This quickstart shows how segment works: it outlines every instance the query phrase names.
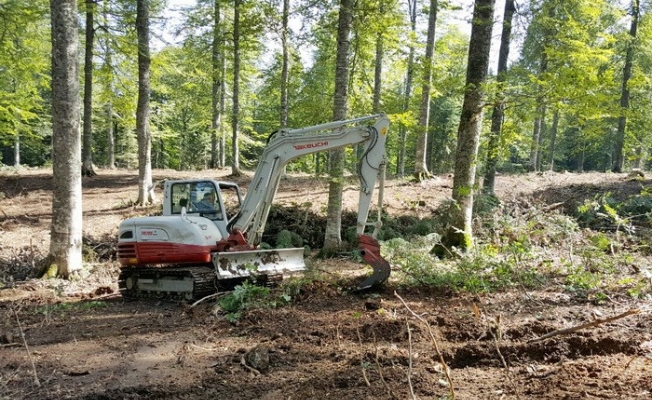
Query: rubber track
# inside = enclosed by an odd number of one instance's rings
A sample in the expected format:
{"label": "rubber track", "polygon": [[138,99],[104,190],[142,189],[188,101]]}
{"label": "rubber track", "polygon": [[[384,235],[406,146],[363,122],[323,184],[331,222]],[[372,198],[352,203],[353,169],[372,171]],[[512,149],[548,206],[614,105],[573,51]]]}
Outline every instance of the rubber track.
{"label": "rubber track", "polygon": [[194,282],[193,293],[193,300],[198,300],[217,291],[216,282],[216,276],[213,269],[205,266],[189,266],[187,267],[176,267],[126,268],[121,270],[118,282],[120,291],[123,297],[131,299],[144,298],[162,299],[174,301],[185,300],[185,293],[175,293],[153,292],[140,291],[137,289],[127,289],[126,284],[127,277],[156,278],[162,275],[178,277],[180,279],[187,277],[192,277]]}

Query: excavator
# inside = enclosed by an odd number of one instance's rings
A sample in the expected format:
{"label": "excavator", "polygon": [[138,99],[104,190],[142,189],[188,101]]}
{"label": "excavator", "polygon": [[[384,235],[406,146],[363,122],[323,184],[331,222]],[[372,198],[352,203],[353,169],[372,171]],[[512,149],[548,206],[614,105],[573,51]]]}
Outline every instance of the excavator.
{"label": "excavator", "polygon": [[[373,273],[358,285],[357,290],[364,290],[383,284],[391,273],[390,265],[380,254],[380,246],[376,236],[382,224],[381,217],[386,159],[385,147],[390,120],[384,113],[352,119],[332,122],[299,129],[282,129],[271,133],[244,199],[237,184],[210,179],[168,180],[164,182],[163,209],[162,215],[131,218],[122,221],[119,227],[117,257],[120,264],[119,288],[125,298],[151,297],[188,300],[200,299],[215,292],[224,284],[250,279],[260,282],[273,281],[295,272],[305,270],[304,248],[262,249],[260,245],[270,209],[286,165],[294,159],[309,154],[354,145],[361,145],[363,149],[357,167],[360,186],[357,226],[358,247],[363,260],[372,267]],[[379,178],[378,214],[376,222],[367,222],[374,189]],[[372,234],[364,234],[367,227],[373,227]]]}

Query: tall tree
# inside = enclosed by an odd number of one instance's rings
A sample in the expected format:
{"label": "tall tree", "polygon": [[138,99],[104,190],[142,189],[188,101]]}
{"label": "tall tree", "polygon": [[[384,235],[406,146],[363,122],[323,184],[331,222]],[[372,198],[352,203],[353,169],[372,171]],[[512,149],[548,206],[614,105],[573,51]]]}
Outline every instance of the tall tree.
{"label": "tall tree", "polygon": [[[333,104],[333,121],[346,119],[347,111],[349,76],[349,65],[350,35],[353,17],[354,0],[340,0],[337,37],[337,46],[335,72],[335,88]],[[329,190],[327,209],[327,223],[325,231],[325,237],[324,248],[328,251],[333,251],[339,249],[341,245],[341,220],[344,162],[344,149],[338,149],[330,152],[330,167]]]}
{"label": "tall tree", "polygon": [[[221,85],[219,100],[219,111],[220,115],[225,115],[226,108],[226,58],[224,55],[221,59]],[[220,130],[219,149],[219,167],[226,167],[226,137],[224,133],[223,129]]]}
{"label": "tall tree", "polygon": [[83,121],[83,136],[82,159],[82,176],[93,176],[97,175],[94,169],[93,162],[93,151],[92,146],[93,142],[92,119],[93,79],[93,49],[95,32],[94,23],[94,17],[96,6],[95,0],[85,0],[86,11],[85,42],[84,71],[84,95],[83,102],[84,106]]}
{"label": "tall tree", "polygon": [[432,69],[435,41],[435,34],[437,18],[438,4],[438,0],[430,0],[428,27],[425,55],[423,59],[423,71],[421,100],[419,114],[418,135],[416,148],[415,165],[414,175],[420,180],[424,179],[430,176],[427,166],[427,141],[429,126],[430,102],[432,79]]}
{"label": "tall tree", "polygon": [[622,172],[624,164],[624,151],[625,135],[627,120],[626,114],[629,108],[630,93],[629,84],[630,78],[631,80],[635,46],[637,37],[638,23],[640,15],[640,0],[632,0],[631,5],[631,22],[629,34],[630,37],[627,44],[626,51],[625,64],[623,68],[623,73],[620,103],[621,108],[618,123],[614,153],[614,159],[612,169],[613,172]]}
{"label": "tall tree", "polygon": [[[410,101],[412,93],[412,89],[414,72],[414,65],[415,47],[411,39],[409,42],[408,55],[405,77],[405,87],[404,91],[402,113],[408,113],[410,106]],[[406,142],[407,132],[405,124],[401,124],[399,128],[400,132],[398,162],[398,172],[400,176],[404,176],[405,172],[405,164]],[[408,13],[410,24],[410,31],[411,37],[416,37],[417,2],[417,0],[408,0]]]}
{"label": "tall tree", "polygon": [[483,119],[483,108],[485,104],[485,90],[490,54],[492,27],[495,0],[475,0],[473,16],[471,37],[469,46],[466,87],[458,132],[452,195],[455,205],[451,210],[449,226],[443,236],[441,246],[435,247],[435,252],[443,255],[443,248],[456,247],[464,251],[470,250],[473,246],[472,216],[478,148]]}
{"label": "tall tree", "polygon": [[500,139],[505,107],[504,94],[507,69],[507,65],[509,58],[513,14],[515,10],[515,0],[506,0],[505,4],[497,71],[497,81],[499,85],[497,98],[493,108],[491,123],[491,130],[487,150],[486,172],[483,184],[483,191],[487,194],[494,195],[494,190],[496,167],[499,157]]}
{"label": "tall tree", "polygon": [[554,160],[555,150],[557,138],[559,123],[560,113],[558,109],[555,109],[553,115],[553,122],[550,131],[550,139],[548,159],[548,167],[550,171],[554,171]]}
{"label": "tall tree", "polygon": [[[373,99],[373,112],[377,113],[381,111],[380,106],[382,87],[382,72],[383,64],[384,44],[383,29],[380,29],[376,34],[376,46],[374,76]],[[385,4],[383,0],[379,1],[379,15],[383,15],[385,11]]]}
{"label": "tall tree", "polygon": [[281,96],[280,97],[280,127],[282,128],[287,127],[288,123],[289,105],[288,95],[289,75],[289,45],[288,41],[289,29],[289,16],[290,0],[283,0],[283,1],[281,37],[282,55],[282,69],[280,85]]}
{"label": "tall tree", "polygon": [[[107,137],[107,167],[110,169],[116,169],[115,158],[115,135],[114,137],[113,102],[114,85],[113,78],[112,53],[110,45],[110,39],[108,34],[104,36],[104,60],[103,69],[107,72],[106,87],[108,94],[106,101],[106,115]],[[108,27],[109,21],[109,0],[104,0],[103,7],[103,22],[106,28]]]}
{"label": "tall tree", "polygon": [[241,175],[239,160],[239,148],[240,100],[240,28],[240,17],[242,2],[244,0],[235,0],[233,30],[233,81],[232,104],[232,175],[237,176]]}
{"label": "tall tree", "polygon": [[138,94],[136,118],[137,118],[136,124],[138,139],[139,190],[138,204],[142,205],[154,202],[153,180],[152,176],[151,153],[152,141],[149,123],[150,81],[150,43],[149,0],[137,0],[136,26],[138,39]]}
{"label": "tall tree", "polygon": [[216,168],[220,163],[219,144],[222,130],[221,129],[222,111],[220,107],[220,102],[223,77],[222,73],[221,60],[224,56],[222,52],[222,36],[220,0],[213,0],[213,19],[212,52],[211,64],[212,74],[212,105],[211,140],[211,155],[210,164],[211,168]]}
{"label": "tall tree", "polygon": [[82,209],[80,120],[79,53],[79,44],[77,18],[77,0],[51,0],[52,50],[52,98],[53,162],[53,193],[50,256],[52,260],[52,266],[56,266],[59,275],[66,278],[82,267]]}

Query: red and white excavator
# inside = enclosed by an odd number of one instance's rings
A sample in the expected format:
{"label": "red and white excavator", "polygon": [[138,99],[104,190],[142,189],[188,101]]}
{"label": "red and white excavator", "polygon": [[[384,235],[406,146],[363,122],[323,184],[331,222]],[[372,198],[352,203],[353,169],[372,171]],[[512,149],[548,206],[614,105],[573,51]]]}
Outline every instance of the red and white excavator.
{"label": "red and white excavator", "polygon": [[[243,201],[236,183],[216,181],[211,179],[165,181],[162,215],[131,218],[123,221],[119,228],[118,259],[121,265],[119,284],[123,297],[169,297],[189,300],[201,298],[216,291],[220,281],[246,278],[254,275],[258,281],[305,269],[304,248],[277,249],[265,250],[259,248],[271,205],[276,193],[285,166],[291,161],[303,155],[359,144],[364,147],[358,166],[360,189],[357,231],[361,256],[374,270],[357,288],[361,290],[382,284],[390,275],[390,264],[380,256],[380,246],[375,237],[381,225],[380,216],[384,185],[385,150],[389,121],[386,115],[380,114],[348,120],[333,122],[300,129],[284,129],[274,132],[270,137]],[[374,188],[379,177],[378,206],[378,219],[373,223],[367,223]],[[375,226],[372,235],[365,234],[366,226]],[[373,125],[364,124],[374,120]]]}

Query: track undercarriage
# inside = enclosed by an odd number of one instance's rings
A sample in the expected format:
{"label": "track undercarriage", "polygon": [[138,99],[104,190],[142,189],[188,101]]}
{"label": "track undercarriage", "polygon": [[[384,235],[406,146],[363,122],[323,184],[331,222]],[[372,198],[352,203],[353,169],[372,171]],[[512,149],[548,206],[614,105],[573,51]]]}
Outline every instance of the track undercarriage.
{"label": "track undercarriage", "polygon": [[196,266],[152,267],[134,267],[122,269],[119,278],[119,289],[123,297],[129,299],[160,299],[172,301],[195,301],[220,291],[232,290],[235,286],[245,281],[252,281],[259,285],[271,287],[275,286],[282,282],[284,277],[282,273],[272,273],[218,280],[214,270],[210,265],[206,266]]}
{"label": "track undercarriage", "polygon": [[122,268],[119,278],[119,288],[123,297],[132,299],[139,298],[159,298],[169,300],[183,300],[190,301],[200,299],[217,291],[217,284],[215,271],[210,264],[195,266],[154,267],[144,267]]}

